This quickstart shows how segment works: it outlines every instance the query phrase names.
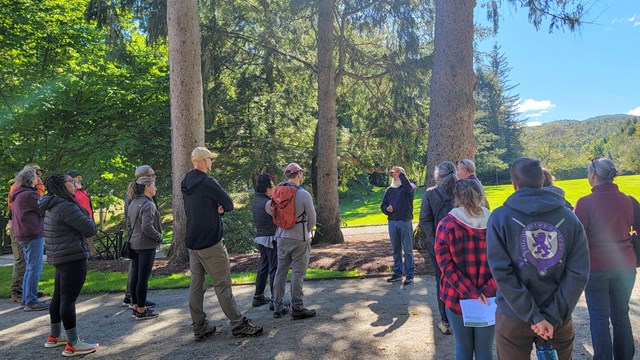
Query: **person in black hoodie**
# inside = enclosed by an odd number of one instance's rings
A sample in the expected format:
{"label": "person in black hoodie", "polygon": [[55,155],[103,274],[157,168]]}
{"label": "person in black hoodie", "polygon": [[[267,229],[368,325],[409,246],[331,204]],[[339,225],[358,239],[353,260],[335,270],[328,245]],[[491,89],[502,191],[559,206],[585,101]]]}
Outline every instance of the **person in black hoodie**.
{"label": "person in black hoodie", "polygon": [[[274,279],[277,269],[277,244],[275,236],[277,226],[273,222],[272,216],[265,211],[265,205],[271,199],[271,195],[275,186],[272,180],[272,176],[266,172],[258,176],[258,179],[256,183],[255,196],[253,203],[253,217],[256,228],[256,241],[260,254],[260,259],[256,279],[256,288],[252,305],[254,307],[263,305],[267,303],[271,303],[271,310],[273,310],[273,289]],[[264,294],[268,278],[270,289],[271,299],[267,299]]]}
{"label": "person in black hoodie", "polygon": [[257,326],[249,319],[242,316],[238,309],[232,293],[229,261],[228,254],[223,242],[223,231],[222,216],[225,212],[234,210],[232,199],[215,179],[206,173],[211,172],[213,153],[203,147],[197,147],[192,151],[191,158],[194,169],[188,172],[181,184],[181,188],[187,220],[185,243],[189,250],[191,278],[189,293],[189,304],[195,340],[200,342],[215,332],[216,328],[208,323],[203,307],[205,287],[205,271],[212,279],[216,295],[223,311],[230,321],[233,336],[253,336],[262,334],[263,328]]}
{"label": "person in black hoodie", "polygon": [[573,330],[571,315],[587,283],[590,263],[586,234],[582,225],[574,213],[566,207],[564,197],[543,189],[544,176],[540,161],[528,158],[519,158],[513,164],[510,171],[515,193],[508,197],[503,206],[499,207],[491,214],[487,226],[487,259],[497,286],[495,336],[498,359],[529,360],[533,342],[537,345],[548,346],[547,341],[556,349],[559,359],[571,359],[575,334]]}
{"label": "person in black hoodie", "polygon": [[[45,212],[44,229],[45,247],[47,258],[47,262],[55,267],[54,294],[49,306],[50,322],[50,333],[44,346],[51,347],[66,345],[63,352],[63,356],[74,356],[95,352],[99,345],[85,342],[77,336],[75,303],[85,281],[87,272],[87,259],[90,253],[84,239],[94,236],[97,232],[97,226],[87,213],[75,200],[74,194],[75,190],[71,176],[60,174],[53,174],[46,182],[46,187],[49,195],[44,196],[40,201],[39,206]],[[62,335],[62,325],[64,325],[66,337]]]}

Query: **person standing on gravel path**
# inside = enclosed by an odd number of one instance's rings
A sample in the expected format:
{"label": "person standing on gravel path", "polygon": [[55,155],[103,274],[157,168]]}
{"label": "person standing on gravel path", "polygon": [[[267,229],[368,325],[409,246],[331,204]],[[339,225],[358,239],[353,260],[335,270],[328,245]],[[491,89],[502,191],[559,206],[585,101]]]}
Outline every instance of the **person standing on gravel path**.
{"label": "person standing on gravel path", "polygon": [[292,228],[286,228],[278,227],[275,236],[277,240],[278,265],[274,283],[274,318],[279,318],[290,312],[289,308],[283,301],[289,268],[292,268],[291,282],[291,318],[298,320],[316,316],[316,310],[305,308],[303,302],[303,284],[309,262],[311,241],[311,230],[316,226],[316,212],[313,205],[313,200],[311,196],[301,185],[303,181],[303,170],[297,163],[287,164],[284,175],[288,180],[279,184],[272,194],[272,200],[265,203],[265,209],[269,215],[274,216],[274,223],[277,219],[272,210],[272,202],[277,201],[279,189],[295,189],[293,202],[294,208],[291,215],[296,218]]}
{"label": "person standing on gravel path", "polygon": [[216,327],[208,323],[203,307],[205,288],[205,273],[209,274],[213,281],[213,286],[221,308],[230,321],[233,336],[254,336],[262,334],[264,327],[258,327],[249,319],[241,315],[233,296],[228,253],[223,241],[223,228],[222,217],[225,212],[234,210],[234,206],[231,198],[214,178],[208,175],[212,167],[212,159],[214,154],[204,147],[197,147],[192,151],[191,158],[194,169],[188,172],[181,184],[181,188],[187,220],[185,244],[189,251],[191,278],[189,293],[189,305],[195,339],[200,342],[216,332]]}
{"label": "person standing on gravel path", "polygon": [[[404,285],[409,285],[413,283],[414,273],[414,260],[412,244],[413,236],[413,227],[412,223],[413,215],[413,200],[416,186],[407,179],[404,168],[397,166],[391,168],[392,184],[387,189],[384,195],[381,207],[382,212],[388,217],[388,226],[391,243],[394,264],[392,269],[393,273],[391,277],[387,279],[387,282],[395,282],[402,281],[403,275],[405,276]],[[404,252],[404,265],[403,262],[403,250]]]}
{"label": "person standing on gravel path", "polygon": [[543,189],[544,176],[540,161],[529,158],[519,158],[512,165],[510,173],[515,193],[490,215],[487,227],[487,256],[489,265],[498,289],[496,300],[497,304],[495,334],[498,359],[519,360],[529,360],[533,342],[537,348],[551,345],[556,349],[559,360],[571,360],[575,335],[572,324],[572,313],[587,283],[589,275],[589,251],[584,228],[574,213],[566,207],[564,197]]}

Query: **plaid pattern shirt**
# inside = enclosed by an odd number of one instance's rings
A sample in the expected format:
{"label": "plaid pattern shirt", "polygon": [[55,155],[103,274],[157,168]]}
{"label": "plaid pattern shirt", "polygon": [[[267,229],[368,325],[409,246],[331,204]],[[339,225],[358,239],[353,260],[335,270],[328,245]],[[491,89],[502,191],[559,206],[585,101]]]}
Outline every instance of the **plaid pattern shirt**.
{"label": "plaid pattern shirt", "polygon": [[487,297],[492,297],[496,295],[497,286],[493,278],[487,261],[486,244],[486,229],[472,228],[449,213],[438,225],[436,232],[435,253],[437,262],[442,272],[442,276],[440,280],[441,299],[450,310],[458,315],[462,315],[459,299],[477,299],[482,293]]}

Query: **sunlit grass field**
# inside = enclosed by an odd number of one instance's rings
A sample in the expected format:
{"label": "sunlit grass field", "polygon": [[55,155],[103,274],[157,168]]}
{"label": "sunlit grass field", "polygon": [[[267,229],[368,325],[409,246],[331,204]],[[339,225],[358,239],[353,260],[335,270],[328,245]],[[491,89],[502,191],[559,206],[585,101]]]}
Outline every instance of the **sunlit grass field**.
{"label": "sunlit grass field", "polygon": [[[380,207],[385,189],[377,187],[371,195],[347,198],[344,202],[341,198],[340,208],[343,224],[347,226],[382,225],[387,224],[387,217],[381,211]],[[558,186],[564,189],[568,201],[574,205],[579,198],[589,194],[591,192],[591,188],[586,178],[582,179],[566,180],[554,181],[554,185]],[[507,198],[514,192],[513,185],[488,186],[484,187],[488,201],[492,209],[502,205]],[[640,175],[629,175],[616,177],[615,182],[619,187],[622,192],[633,196],[637,199],[640,199]],[[418,222],[421,201],[424,189],[420,188],[416,192],[414,199],[414,221]]]}

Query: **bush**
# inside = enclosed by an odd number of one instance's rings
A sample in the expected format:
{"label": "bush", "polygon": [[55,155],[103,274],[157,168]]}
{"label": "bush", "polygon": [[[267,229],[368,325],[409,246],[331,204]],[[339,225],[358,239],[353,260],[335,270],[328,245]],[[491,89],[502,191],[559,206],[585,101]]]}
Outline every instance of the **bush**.
{"label": "bush", "polygon": [[250,253],[256,251],[255,239],[256,233],[255,227],[253,223],[253,218],[251,206],[245,206],[228,213],[223,216],[224,232],[224,239],[226,247],[230,253]]}

